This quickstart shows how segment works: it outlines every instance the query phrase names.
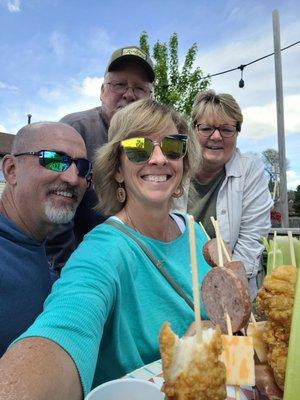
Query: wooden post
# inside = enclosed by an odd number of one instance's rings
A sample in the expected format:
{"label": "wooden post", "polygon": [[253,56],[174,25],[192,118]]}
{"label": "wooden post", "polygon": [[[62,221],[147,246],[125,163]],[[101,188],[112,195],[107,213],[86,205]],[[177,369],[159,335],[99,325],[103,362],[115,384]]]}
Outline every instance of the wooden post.
{"label": "wooden post", "polygon": [[282,227],[286,228],[289,227],[288,205],[287,190],[286,167],[285,137],[284,122],[283,90],[282,79],[281,47],[280,38],[280,31],[279,14],[278,10],[274,10],[272,14],[273,22],[274,55],[275,67],[276,96],[277,110],[277,123],[278,145],[280,173],[280,178],[279,185],[280,189],[279,204],[282,217]]}

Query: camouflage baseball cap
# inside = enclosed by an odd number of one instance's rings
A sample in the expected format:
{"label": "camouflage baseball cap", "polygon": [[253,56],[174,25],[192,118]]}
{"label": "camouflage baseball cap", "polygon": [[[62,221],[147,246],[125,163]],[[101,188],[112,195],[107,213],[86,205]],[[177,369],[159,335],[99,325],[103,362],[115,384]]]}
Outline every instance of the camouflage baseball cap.
{"label": "camouflage baseball cap", "polygon": [[115,70],[119,63],[127,60],[130,61],[136,62],[144,68],[149,78],[149,82],[153,82],[155,78],[154,70],[153,67],[153,63],[149,55],[148,55],[143,51],[139,48],[135,46],[127,46],[129,47],[124,47],[113,52],[108,63],[105,73]]}

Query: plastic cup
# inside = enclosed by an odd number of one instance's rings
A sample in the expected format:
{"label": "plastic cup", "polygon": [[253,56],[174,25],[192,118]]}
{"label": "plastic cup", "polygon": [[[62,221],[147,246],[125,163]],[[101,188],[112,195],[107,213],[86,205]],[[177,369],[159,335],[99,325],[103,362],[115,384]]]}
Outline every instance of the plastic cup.
{"label": "plastic cup", "polygon": [[149,382],[145,380],[135,379],[131,379],[119,379],[107,382],[99,386],[94,389],[86,396],[85,400],[164,400],[164,395],[157,386],[153,383]]}

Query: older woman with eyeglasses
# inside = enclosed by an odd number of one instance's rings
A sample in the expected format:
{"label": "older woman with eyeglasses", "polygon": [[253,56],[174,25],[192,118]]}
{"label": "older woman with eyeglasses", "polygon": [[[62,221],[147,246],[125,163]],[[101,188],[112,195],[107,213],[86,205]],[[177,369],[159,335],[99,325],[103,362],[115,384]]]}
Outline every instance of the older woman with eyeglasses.
{"label": "older woman with eyeglasses", "polygon": [[[191,306],[192,295],[187,216],[170,212],[173,200],[182,194],[182,181],[196,171],[198,145],[195,132],[189,130],[185,121],[171,109],[152,100],[141,100],[127,106],[113,116],[109,130],[109,142],[99,150],[94,167],[94,182],[100,201],[99,207],[103,207],[108,215],[114,215],[90,232],[68,261],[57,284],[45,304],[45,310],[32,326],[8,352],[0,363],[0,397],[5,391],[6,397],[36,399],[79,399],[89,391],[92,386],[121,376],[159,358],[158,334],[164,321],[169,321],[177,334],[182,335],[195,318]],[[202,255],[202,248],[207,239],[199,225],[195,224],[200,283],[209,269]],[[202,309],[202,318],[207,316]]]}
{"label": "older woman with eyeglasses", "polygon": [[268,234],[270,226],[270,212],[272,201],[264,174],[264,166],[262,161],[253,154],[242,154],[236,146],[243,121],[243,117],[240,107],[230,94],[217,94],[212,90],[200,92],[196,98],[192,113],[192,123],[201,148],[201,163],[189,192],[189,212],[194,215],[196,221],[201,221],[210,237],[216,237],[210,218],[212,216],[218,220],[222,237],[230,246],[233,252],[233,260],[243,261],[248,279],[250,299],[255,298],[257,291],[257,276],[260,270],[260,259],[263,249],[260,238]]}

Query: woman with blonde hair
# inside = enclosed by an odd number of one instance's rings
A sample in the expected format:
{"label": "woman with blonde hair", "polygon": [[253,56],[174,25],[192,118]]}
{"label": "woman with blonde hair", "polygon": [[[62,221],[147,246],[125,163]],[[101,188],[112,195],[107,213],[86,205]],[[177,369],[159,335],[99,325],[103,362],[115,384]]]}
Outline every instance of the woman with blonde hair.
{"label": "woman with blonde hair", "polygon": [[248,279],[249,293],[252,300],[257,292],[257,275],[261,268],[260,259],[263,249],[260,236],[267,236],[270,228],[270,210],[272,206],[272,202],[264,172],[264,165],[260,158],[252,154],[242,154],[236,146],[238,137],[243,123],[243,117],[240,107],[232,95],[224,93],[217,94],[212,90],[198,93],[192,111],[192,122],[194,131],[197,135],[200,146],[200,154],[201,162],[189,193],[189,212],[194,215],[195,220],[202,222],[210,237],[216,237],[210,218],[212,216],[218,220],[223,239],[230,244],[233,254],[233,260],[243,261]]}
{"label": "woman with blonde hair", "polygon": [[[193,321],[193,311],[191,307],[192,290],[187,222],[187,215],[171,212],[172,200],[182,195],[182,180],[193,175],[198,167],[196,163],[198,146],[195,133],[189,130],[185,121],[173,110],[152,100],[140,100],[129,105],[115,114],[109,127],[109,142],[98,151],[94,168],[95,187],[100,200],[99,206],[105,209],[107,215],[114,215],[86,235],[82,243],[72,255],[64,268],[60,279],[45,304],[45,310],[31,327],[26,331],[3,359],[2,369],[4,382],[0,388],[5,388],[7,397],[21,398],[25,392],[30,400],[40,399],[78,399],[87,394],[91,387],[112,379],[121,377],[127,373],[160,358],[158,342],[159,331],[164,321],[169,321],[176,332],[181,336]],[[202,256],[202,248],[206,238],[199,225],[195,224],[200,283],[209,268]],[[14,381],[8,388],[7,381]],[[207,316],[202,309],[202,318]]]}

